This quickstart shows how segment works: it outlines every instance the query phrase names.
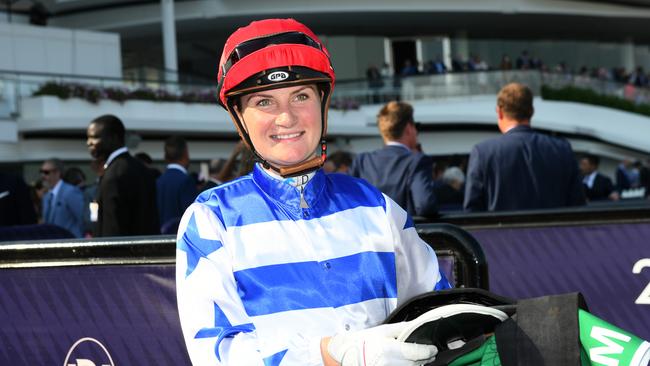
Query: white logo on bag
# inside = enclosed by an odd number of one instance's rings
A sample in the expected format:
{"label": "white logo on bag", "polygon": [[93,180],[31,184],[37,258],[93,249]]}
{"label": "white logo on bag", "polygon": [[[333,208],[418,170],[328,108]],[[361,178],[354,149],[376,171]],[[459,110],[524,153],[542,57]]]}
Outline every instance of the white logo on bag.
{"label": "white logo on bag", "polygon": [[608,357],[605,355],[617,355],[623,353],[624,347],[613,340],[618,340],[626,343],[630,341],[631,337],[602,327],[594,326],[591,331],[590,336],[594,339],[603,344],[605,346],[599,347],[595,347],[590,350],[589,353],[590,358],[593,362],[609,366],[615,366],[619,365],[619,361],[617,359]]}
{"label": "white logo on bag", "polygon": [[[68,353],[64,362],[63,366],[115,366],[113,361],[108,351],[104,345],[95,339],[87,337],[77,340],[70,349]],[[108,364],[102,363],[97,364],[93,361],[88,359],[77,358],[70,360],[70,358],[74,351],[78,346],[85,342],[90,342],[95,344],[99,346],[104,352],[109,362]],[[74,364],[69,362],[74,360]]]}
{"label": "white logo on bag", "polygon": [[272,82],[277,82],[285,80],[288,78],[289,78],[289,74],[286,72],[281,71],[277,71],[268,75],[268,80]]}

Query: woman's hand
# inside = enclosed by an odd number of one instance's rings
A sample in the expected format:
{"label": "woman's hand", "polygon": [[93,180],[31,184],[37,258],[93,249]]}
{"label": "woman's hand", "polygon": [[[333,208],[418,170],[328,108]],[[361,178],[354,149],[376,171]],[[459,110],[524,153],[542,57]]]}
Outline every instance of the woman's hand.
{"label": "woman's hand", "polygon": [[413,366],[425,364],[434,360],[438,351],[436,346],[401,342],[396,339],[404,327],[408,325],[407,321],[402,323],[387,324],[354,332],[346,332],[337,334],[330,338],[324,338],[321,342],[321,353],[323,357],[324,365],[361,366]]}

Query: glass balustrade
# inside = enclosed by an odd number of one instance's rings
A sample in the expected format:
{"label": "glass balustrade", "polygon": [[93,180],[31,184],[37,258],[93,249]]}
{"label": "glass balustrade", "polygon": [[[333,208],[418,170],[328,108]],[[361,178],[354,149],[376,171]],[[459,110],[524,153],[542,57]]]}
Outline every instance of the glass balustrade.
{"label": "glass balustrade", "polygon": [[[387,78],[370,83],[366,80],[338,81],[332,99],[332,107],[338,109],[354,109],[361,105],[376,104],[397,99],[407,101],[430,100],[487,95],[495,95],[502,86],[510,82],[519,82],[527,84],[538,96],[543,85],[556,89],[571,86],[591,90],[599,94],[620,97],[639,104],[650,104],[650,89],[638,88],[631,85],[577,75],[542,72],[536,70],[491,71]],[[161,79],[111,78],[99,78],[65,75],[4,72],[0,71],[0,118],[16,117],[20,110],[20,99],[32,96],[46,84],[52,87],[44,94],[83,98],[93,101],[104,99],[111,99],[121,101],[132,98],[139,99],[212,103],[216,102],[216,90],[214,85],[195,83],[174,83],[166,82]]]}

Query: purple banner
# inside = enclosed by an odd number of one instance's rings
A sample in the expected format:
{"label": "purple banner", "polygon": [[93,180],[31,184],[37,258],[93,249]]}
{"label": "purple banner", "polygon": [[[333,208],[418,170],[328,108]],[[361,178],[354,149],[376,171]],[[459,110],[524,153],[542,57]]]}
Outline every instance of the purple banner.
{"label": "purple banner", "polygon": [[119,266],[96,266],[0,269],[0,361],[0,365],[62,365],[66,366],[135,365],[190,365],[181,332],[177,311],[173,265],[123,265]]}
{"label": "purple banner", "polygon": [[[22,269],[0,269],[0,365],[58,365],[71,366],[158,365],[190,365],[182,336],[177,312],[173,264],[161,265],[130,265],[24,268]],[[578,291],[583,294],[592,313],[645,339],[650,341],[650,267],[650,223],[614,225],[476,230],[472,232],[484,249],[489,267],[491,292],[513,298],[526,298]],[[453,263],[441,256],[443,268],[448,274]]]}
{"label": "purple banner", "polygon": [[471,231],[485,252],[489,269],[490,292],[517,299],[580,291],[585,297],[590,312],[627,331],[650,341],[650,223],[583,226],[528,228],[502,228]]}
{"label": "purple banner", "polygon": [[[0,365],[53,365],[76,366],[154,365],[182,366],[190,364],[181,331],[177,310],[174,274],[174,265],[159,265],[80,266],[74,267],[44,267],[0,270]],[[453,257],[447,256],[442,260],[443,269],[452,280]]]}

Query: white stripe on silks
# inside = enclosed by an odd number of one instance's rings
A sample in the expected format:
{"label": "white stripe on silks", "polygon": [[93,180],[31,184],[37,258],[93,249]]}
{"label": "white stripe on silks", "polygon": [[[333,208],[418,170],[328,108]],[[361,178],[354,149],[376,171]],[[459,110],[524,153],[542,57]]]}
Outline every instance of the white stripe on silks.
{"label": "white stripe on silks", "polygon": [[[223,227],[221,223],[214,213],[205,205],[193,203],[190,208],[195,212],[194,216],[199,235],[202,239],[213,240],[221,240],[218,233],[219,229]],[[183,215],[188,217],[188,221],[191,215]]]}
{"label": "white stripe on silks", "polygon": [[336,308],[317,308],[289,311],[253,317],[251,318],[255,324],[258,338],[267,342],[260,344],[262,354],[274,354],[286,346],[286,340],[297,334],[303,339],[308,340],[347,331],[352,331],[364,329],[381,324],[396,305],[397,299],[375,299]]}
{"label": "white stripe on silks", "polygon": [[[195,316],[198,324],[200,324],[200,320],[207,318],[214,319],[214,304],[218,305],[232,325],[249,323],[250,319],[245,313],[232,311],[232,304],[241,304],[241,300],[235,286],[229,287],[225,279],[230,279],[233,275],[230,269],[228,254],[222,250],[219,250],[209,255],[209,260],[205,258],[200,259],[194,271],[185,282],[184,290],[189,292],[200,293],[205,293],[207,297],[212,299],[213,301],[206,310],[200,311],[193,311],[190,316]],[[206,278],[223,278],[224,282],[212,281],[205,281]],[[178,250],[177,255],[182,258],[183,251]],[[178,299],[179,303],[184,299]]]}
{"label": "white stripe on silks", "polygon": [[187,349],[189,354],[192,355],[192,360],[193,364],[200,365],[221,365],[217,360],[216,354],[214,351],[215,347],[215,343],[214,338],[210,338],[196,339],[190,338],[185,340]]}
{"label": "white stripe on silks", "polygon": [[[200,196],[198,201],[210,199],[204,203],[192,205],[181,221],[178,245],[177,262],[177,296],[181,324],[191,359],[196,364],[213,364],[218,331],[240,331],[234,326],[253,323],[255,332],[248,326],[233,337],[224,339],[218,347],[222,364],[239,365],[260,365],[266,361],[282,359],[282,365],[321,365],[319,341],[321,337],[348,330],[353,331],[381,324],[399,302],[432,289],[437,275],[435,257],[428,246],[418,238],[414,229],[404,230],[407,214],[391,200],[362,181],[339,175],[332,177],[320,175],[312,180],[323,185],[306,187],[326,197],[335,197],[330,204],[315,205],[309,219],[302,219],[298,210],[289,212],[283,205],[258,192],[260,187],[278,190],[277,195],[293,193],[272,182],[252,182],[250,176],[215,190],[209,196]],[[257,203],[246,212],[240,212],[228,198],[225,189],[231,189],[243,199]],[[213,347],[206,346],[207,338],[193,339],[202,328],[201,335],[210,337]],[[188,260],[194,271],[187,275]]]}
{"label": "white stripe on silks", "polygon": [[[233,271],[270,265],[324,260],[342,257],[368,251],[379,251],[392,252],[394,248],[391,231],[382,207],[359,207],[317,219],[293,221],[277,221],[258,223],[240,227],[230,227],[223,241],[234,260]],[[357,242],[358,236],[349,234],[362,230],[366,231],[365,242]],[[302,241],[301,250],[296,250],[296,241]],[[246,244],[235,247],[227,245],[239,242]]]}
{"label": "white stripe on silks", "polygon": [[272,337],[274,334],[283,333],[292,334],[297,332],[308,336],[312,330],[315,334],[332,334],[348,330],[358,330],[381,324],[395,307],[397,300],[393,299],[378,298],[335,308],[316,308],[288,311],[252,317],[251,319],[255,322],[258,334],[266,334]]}

